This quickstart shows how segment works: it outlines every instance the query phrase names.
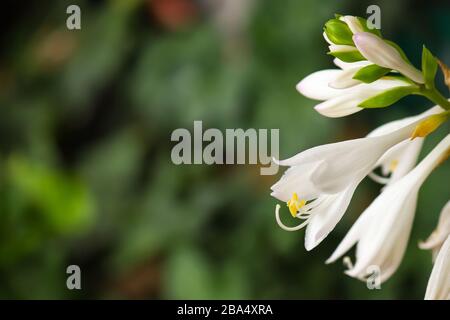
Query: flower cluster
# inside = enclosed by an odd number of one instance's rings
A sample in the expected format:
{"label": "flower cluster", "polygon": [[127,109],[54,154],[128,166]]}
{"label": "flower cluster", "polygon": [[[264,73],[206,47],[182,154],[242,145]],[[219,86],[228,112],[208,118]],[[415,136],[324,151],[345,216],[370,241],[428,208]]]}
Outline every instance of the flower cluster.
{"label": "flower cluster", "polygon": [[[351,16],[337,16],[325,24],[323,36],[329,45],[330,52],[338,69],[321,70],[308,76],[298,83],[297,90],[306,97],[323,101],[315,106],[315,110],[326,117],[340,117],[349,115],[367,108],[386,108],[409,94],[423,95],[437,105],[420,114],[385,124],[362,138],[318,146],[299,153],[290,158],[276,161],[279,165],[288,167],[281,179],[271,187],[272,196],[286,203],[292,217],[300,220],[296,226],[288,226],[281,221],[280,204],[276,206],[275,214],[278,225],[285,230],[294,231],[305,228],[305,249],[310,250],[317,246],[334,228],[346,211],[357,186],[367,176],[384,185],[380,194],[360,216],[327,262],[335,262],[356,244],[355,264],[349,262],[346,274],[361,280],[367,280],[369,267],[374,265],[380,267],[380,282],[387,280],[397,269],[405,252],[414,218],[419,189],[432,171],[450,156],[450,133],[417,165],[424,138],[450,118],[450,103],[436,88],[434,82],[438,64],[448,73],[448,69],[424,47],[422,54],[422,71],[414,67],[399,46],[383,38],[378,29],[371,30],[364,19]],[[426,242],[420,244],[421,248],[432,249],[435,260],[425,297],[429,299],[450,299],[450,202],[443,210],[436,230]]]}

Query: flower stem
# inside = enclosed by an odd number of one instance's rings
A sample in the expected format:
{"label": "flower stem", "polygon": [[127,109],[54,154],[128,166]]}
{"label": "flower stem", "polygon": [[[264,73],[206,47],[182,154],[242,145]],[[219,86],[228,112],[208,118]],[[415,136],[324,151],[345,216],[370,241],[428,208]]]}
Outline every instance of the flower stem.
{"label": "flower stem", "polygon": [[426,97],[433,102],[440,106],[444,109],[446,110],[450,110],[450,102],[435,88],[431,88],[431,89],[424,87],[426,86],[421,86],[419,90],[418,94],[422,95]]}

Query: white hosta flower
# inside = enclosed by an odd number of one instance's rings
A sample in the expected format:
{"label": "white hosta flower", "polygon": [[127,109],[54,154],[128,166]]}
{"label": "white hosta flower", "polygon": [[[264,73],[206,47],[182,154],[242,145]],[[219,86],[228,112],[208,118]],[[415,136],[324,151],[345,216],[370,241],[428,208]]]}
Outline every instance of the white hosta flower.
{"label": "white hosta flower", "polygon": [[383,67],[395,70],[401,73],[412,80],[418,83],[424,83],[424,81],[422,73],[405,60],[403,58],[396,48],[389,44],[379,37],[371,33],[365,32],[362,32],[354,34],[353,39],[354,42],[359,51],[365,58],[373,63]]}
{"label": "white hosta flower", "polygon": [[358,105],[365,100],[381,92],[397,87],[410,85],[407,82],[400,79],[386,78],[382,78],[369,84],[361,83],[347,88],[337,89],[336,88],[344,87],[353,81],[350,76],[355,71],[357,67],[354,69],[337,70],[333,69],[322,70],[311,74],[306,77],[297,84],[296,89],[303,95],[309,98],[319,100],[326,100],[315,106],[316,111],[327,117],[340,117],[352,114],[362,110]]}
{"label": "white hosta flower", "polygon": [[432,250],[433,256],[434,261],[446,238],[450,235],[450,201],[448,201],[440,213],[440,217],[436,228],[428,238],[425,242],[419,243],[419,247],[422,249]]}
{"label": "white hosta flower", "polygon": [[431,172],[447,155],[450,149],[450,135],[447,135],[414,169],[401,179],[386,188],[361,215],[332,255],[325,263],[330,263],[335,261],[356,244],[356,263],[347,270],[345,274],[363,280],[368,276],[367,272],[373,264],[381,269],[380,281],[384,282],[396,271],[404,254],[409,237],[416,207],[418,192],[422,184]]}
{"label": "white hosta flower", "polygon": [[431,273],[428,283],[425,295],[425,300],[450,300],[450,236],[447,237],[443,245],[438,254]]}
{"label": "white hosta flower", "polygon": [[[287,227],[281,221],[279,214],[280,206],[276,207],[276,220],[283,229],[290,231],[295,231],[307,226],[305,237],[305,248],[310,250],[319,244],[332,230],[342,217],[346,210],[358,184],[371,170],[386,150],[407,138],[415,125],[415,121],[420,121],[420,116],[425,116],[428,112],[421,115],[397,121],[383,126],[375,131],[387,134],[376,137],[371,137],[347,141],[321,146],[307,150],[289,159],[275,162],[281,165],[290,166],[278,182],[271,187],[272,191],[271,195],[280,200],[287,203],[292,216],[304,220],[295,227]],[[320,188],[321,184],[316,185],[318,178],[328,181],[335,182],[335,190],[327,192]],[[335,165],[339,166],[336,170],[336,178],[330,175],[320,176],[330,170],[331,174]],[[403,127],[396,128],[403,122]],[[338,164],[345,164],[345,167]]]}

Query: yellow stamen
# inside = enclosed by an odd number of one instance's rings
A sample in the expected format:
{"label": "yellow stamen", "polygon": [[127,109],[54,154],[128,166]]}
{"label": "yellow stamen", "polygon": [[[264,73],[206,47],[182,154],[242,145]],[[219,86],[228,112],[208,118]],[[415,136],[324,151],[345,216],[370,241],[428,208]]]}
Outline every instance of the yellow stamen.
{"label": "yellow stamen", "polygon": [[396,169],[398,165],[398,160],[392,160],[390,164],[389,169],[392,172],[394,172]]}
{"label": "yellow stamen", "polygon": [[292,197],[287,203],[287,205],[292,216],[295,217],[299,210],[306,204],[306,200],[302,199],[303,200],[299,200],[298,195],[295,193],[293,193]]}

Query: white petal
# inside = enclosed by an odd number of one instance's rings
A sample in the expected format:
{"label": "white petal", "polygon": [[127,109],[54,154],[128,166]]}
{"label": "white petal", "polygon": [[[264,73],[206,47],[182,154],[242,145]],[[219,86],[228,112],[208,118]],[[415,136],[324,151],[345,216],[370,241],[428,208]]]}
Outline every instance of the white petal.
{"label": "white petal", "polygon": [[358,218],[344,238],[330,257],[326,260],[326,264],[332,263],[341,257],[357,243],[361,237],[364,231],[367,226],[367,220],[371,218],[363,213]]}
{"label": "white petal", "polygon": [[418,138],[413,140],[407,139],[399,143],[391,148],[380,158],[374,168],[381,166],[381,171],[384,176],[386,176],[392,172],[390,178],[380,177],[373,173],[369,176],[376,181],[382,183],[392,183],[398,180],[412,170],[416,164],[423,144],[424,138]]}
{"label": "white petal", "polygon": [[364,30],[361,24],[357,18],[353,16],[343,16],[341,20],[343,20],[348,26],[352,32],[353,34],[361,32],[364,32]]}
{"label": "white petal", "polygon": [[432,249],[434,254],[437,253],[447,237],[450,235],[450,202],[449,200],[441,211],[439,220],[436,228],[428,238],[425,242],[420,242],[418,246],[422,249]]}
{"label": "white petal", "polygon": [[[413,169],[417,162],[424,140],[423,138],[417,138],[413,140],[406,140],[406,145],[405,149],[398,157],[398,158],[393,160],[393,161],[397,160],[398,164],[392,174],[390,178],[390,184],[398,180],[404,176]],[[384,164],[384,171],[386,171],[387,164]],[[389,166],[392,164],[392,160],[389,164]]]}
{"label": "white petal", "polygon": [[357,185],[357,184],[351,186],[342,192],[333,195],[329,195],[327,200],[322,203],[316,208],[314,208],[314,212],[306,229],[305,236],[305,248],[309,251],[318,245],[334,228],[341,219],[348,207]]}
{"label": "white petal", "polygon": [[443,161],[450,151],[450,134],[449,134],[441,140],[438,144],[414,169],[411,173],[419,177],[419,181],[422,183],[435,168]]}
{"label": "white petal", "polygon": [[351,87],[361,83],[361,81],[353,79],[353,77],[356,73],[361,68],[357,66],[357,67],[346,69],[337,76],[334,80],[329,83],[329,86],[336,89],[341,89]]}
{"label": "white petal", "polygon": [[347,45],[338,45],[332,44],[328,46],[330,52],[346,52],[357,51],[357,48],[353,46]]}
{"label": "white petal", "polygon": [[337,58],[334,58],[333,63],[337,66],[343,70],[350,68],[359,67],[361,68],[362,67],[372,64],[371,62],[367,61],[363,60],[365,61],[349,62],[345,62]]}
{"label": "white petal", "polygon": [[297,193],[301,197],[305,199],[311,199],[317,197],[319,193],[312,183],[310,181],[310,176],[316,169],[320,164],[320,162],[308,162],[310,163],[305,163],[289,168],[280,179],[280,180],[271,187],[272,193],[270,195],[286,203],[292,197],[293,193]]}
{"label": "white petal", "polygon": [[378,137],[369,137],[328,144],[315,147],[299,153],[292,157],[285,160],[279,161],[279,165],[292,166],[299,165],[303,163],[314,162],[324,162],[318,166],[310,176],[311,180],[318,189],[326,193],[336,193],[341,191],[355,181],[359,181],[367,175],[384,152],[394,145],[408,138],[416,124],[413,123],[405,127],[395,131],[389,134]]}
{"label": "white petal", "polygon": [[352,140],[340,143],[328,148],[328,152],[319,156],[326,164],[319,167],[311,176],[311,180],[319,190],[328,193],[333,193],[338,192],[355,180],[363,179],[372,169],[380,157],[384,154],[386,150],[410,136],[412,130],[415,125],[414,124],[398,130],[390,134],[378,137],[371,137]]}
{"label": "white petal", "polygon": [[362,32],[354,35],[353,40],[360,53],[368,60],[382,67],[394,69],[418,83],[424,83],[422,73],[404,60],[396,49],[374,34],[366,32]]}
{"label": "white petal", "polygon": [[333,41],[332,43],[331,41],[328,37],[325,32],[323,32],[323,36],[325,40],[329,45],[333,45]]}
{"label": "white petal", "polygon": [[296,89],[303,95],[311,99],[320,100],[325,100],[341,95],[343,91],[331,88],[328,84],[334,80],[342,71],[337,69],[327,69],[312,73],[303,79],[296,85]]}
{"label": "white petal", "polygon": [[[405,82],[400,80],[388,79],[381,79],[369,84],[364,83],[341,90],[341,94],[315,106],[316,111],[325,116],[334,118],[346,116],[362,110],[358,105],[365,100],[381,92],[395,87],[409,85]],[[337,75],[337,77],[347,72],[348,69]]]}
{"label": "white petal", "polygon": [[450,235],[445,241],[437,257],[432,271],[429,279],[425,295],[425,300],[450,300]]}
{"label": "white petal", "polygon": [[385,281],[398,267],[404,254],[409,237],[414,216],[417,200],[417,188],[413,179],[409,185],[405,183],[401,188],[399,187],[384,191],[367,210],[366,214],[373,217],[357,245],[357,257],[356,262],[353,268],[347,272],[351,276],[361,278],[365,276],[369,266],[375,265],[379,267],[381,272],[381,282]]}
{"label": "white petal", "polygon": [[330,99],[319,104],[314,107],[317,112],[324,116],[334,118],[347,116],[363,110],[363,109],[357,106],[364,100],[364,94],[359,92],[355,92],[353,93],[349,93]]}

